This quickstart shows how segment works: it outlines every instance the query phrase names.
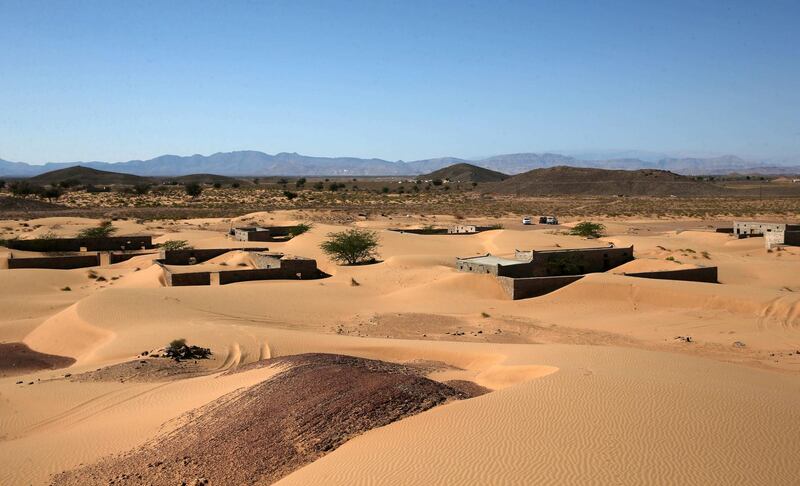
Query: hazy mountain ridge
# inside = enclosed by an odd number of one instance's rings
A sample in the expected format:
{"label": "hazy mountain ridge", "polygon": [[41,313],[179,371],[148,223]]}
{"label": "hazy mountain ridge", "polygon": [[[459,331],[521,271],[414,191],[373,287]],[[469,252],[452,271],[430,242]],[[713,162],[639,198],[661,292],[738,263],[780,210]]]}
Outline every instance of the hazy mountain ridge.
{"label": "hazy mountain ridge", "polygon": [[212,154],[207,156],[197,154],[189,156],[164,155],[147,160],[133,160],[125,162],[66,162],[37,165],[0,160],[0,177],[32,177],[43,173],[74,166],[81,166],[142,176],[177,176],[200,173],[210,173],[229,176],[378,176],[422,175],[459,163],[467,163],[506,174],[516,174],[539,168],[562,166],[593,168],[634,170],[641,169],[662,169],[686,175],[741,173],[755,173],[763,169],[767,174],[800,173],[800,161],[792,158],[782,160],[783,163],[751,161],[732,155],[704,158],[665,158],[655,161],[648,161],[635,158],[614,158],[602,160],[587,160],[556,153],[523,153],[499,155],[472,161],[453,157],[433,158],[407,162],[351,157],[324,157],[308,156],[296,153],[280,153],[273,155],[257,151],[238,151]]}

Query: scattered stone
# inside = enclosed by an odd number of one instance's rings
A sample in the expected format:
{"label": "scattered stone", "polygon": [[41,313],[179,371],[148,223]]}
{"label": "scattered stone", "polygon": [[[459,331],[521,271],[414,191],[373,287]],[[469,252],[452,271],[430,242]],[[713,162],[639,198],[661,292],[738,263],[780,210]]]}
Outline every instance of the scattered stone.
{"label": "scattered stone", "polygon": [[742,348],[746,346],[745,343],[744,343],[740,341],[735,341],[733,344],[734,347]]}

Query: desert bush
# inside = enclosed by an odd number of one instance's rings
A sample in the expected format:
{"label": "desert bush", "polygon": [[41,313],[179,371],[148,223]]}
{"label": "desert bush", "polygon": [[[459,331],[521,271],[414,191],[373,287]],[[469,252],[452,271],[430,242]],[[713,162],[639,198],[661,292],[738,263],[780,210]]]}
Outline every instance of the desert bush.
{"label": "desert bush", "polygon": [[201,195],[203,190],[202,186],[199,183],[193,182],[187,183],[184,187],[186,194],[192,197],[197,197]]}
{"label": "desert bush", "polygon": [[289,230],[290,237],[295,237],[305,233],[309,231],[312,227],[312,225],[307,223],[301,223],[296,225]]}
{"label": "desert bush", "polygon": [[81,184],[79,180],[75,178],[71,178],[69,179],[63,180],[58,183],[58,185],[62,188],[67,189],[73,187],[79,186]]}
{"label": "desert bush", "polygon": [[189,245],[186,240],[169,240],[164,242],[159,245],[160,248],[168,251],[181,250],[189,250],[193,249],[193,246]]}
{"label": "desert bush", "polygon": [[9,185],[9,190],[14,196],[23,197],[40,192],[41,188],[33,185],[26,181],[17,181]]}
{"label": "desert bush", "polygon": [[213,354],[209,348],[204,348],[192,345],[193,346],[186,345],[186,339],[182,338],[171,341],[165,350],[164,355],[177,361],[189,359],[208,359]]}
{"label": "desert bush", "polygon": [[53,186],[43,189],[39,192],[39,196],[46,199],[51,202],[58,199],[63,195],[64,191],[58,187]]}
{"label": "desert bush", "polygon": [[111,221],[103,221],[97,227],[87,228],[79,232],[77,236],[79,238],[102,238],[110,236],[118,230],[113,226]]}
{"label": "desert bush", "polygon": [[286,197],[286,199],[290,201],[293,200],[298,197],[298,194],[295,192],[284,190],[283,193],[284,197]]}
{"label": "desert bush", "polygon": [[601,236],[606,227],[602,224],[585,221],[579,223],[573,228],[571,229],[570,234],[584,237],[588,237],[597,238]]}
{"label": "desert bush", "polygon": [[301,177],[295,182],[295,186],[298,188],[303,188],[306,182],[307,181],[305,177]]}
{"label": "desert bush", "polygon": [[356,228],[343,231],[331,233],[327,235],[327,240],[323,242],[320,246],[323,252],[333,260],[341,263],[350,265],[372,261],[376,258],[379,244],[377,232]]}
{"label": "desert bush", "polygon": [[133,190],[135,194],[141,195],[145,195],[146,194],[150,191],[151,185],[147,183],[138,183],[133,186]]}

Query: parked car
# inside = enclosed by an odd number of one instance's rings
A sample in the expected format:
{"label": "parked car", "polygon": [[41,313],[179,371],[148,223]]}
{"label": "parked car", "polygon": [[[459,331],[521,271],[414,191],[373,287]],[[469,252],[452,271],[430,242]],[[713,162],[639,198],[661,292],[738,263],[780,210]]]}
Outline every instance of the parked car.
{"label": "parked car", "polygon": [[527,216],[522,219],[522,224],[525,225],[531,225],[532,223],[531,217],[530,217]]}
{"label": "parked car", "polygon": [[543,224],[556,225],[558,224],[558,219],[554,216],[541,216],[539,219],[539,224]]}

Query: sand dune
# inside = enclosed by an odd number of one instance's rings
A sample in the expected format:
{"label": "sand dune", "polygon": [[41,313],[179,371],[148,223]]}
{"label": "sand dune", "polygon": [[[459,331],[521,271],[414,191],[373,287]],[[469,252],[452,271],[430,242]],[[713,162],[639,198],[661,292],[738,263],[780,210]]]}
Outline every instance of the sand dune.
{"label": "sand dune", "polygon": [[[543,229],[511,228],[467,236],[419,235],[385,231],[398,220],[362,220],[357,224],[380,232],[380,263],[353,267],[336,266],[318,249],[326,234],[346,227],[317,222],[309,232],[287,242],[267,244],[271,250],[315,258],[330,279],[249,282],[213,287],[163,287],[162,271],[148,254],[104,268],[68,270],[0,270],[0,343],[24,342],[32,351],[75,359],[69,368],[34,370],[12,377],[0,377],[0,484],[46,484],[52,475],[135,449],[204,415],[205,407],[231,393],[260,386],[265,393],[278,369],[251,365],[259,361],[309,353],[327,353],[406,364],[436,382],[471,382],[493,391],[477,398],[444,404],[391,424],[361,429],[303,468],[286,468],[282,484],[794,484],[800,475],[797,404],[800,394],[800,251],[766,252],[758,239],[738,240],[712,232],[675,229],[681,222],[609,221],[607,238],[588,240]],[[511,302],[492,276],[460,273],[454,269],[454,257],[488,253],[510,255],[515,249],[585,247],[610,244],[635,246],[637,259],[607,274],[595,274],[543,297]],[[115,221],[122,233],[152,233],[158,241],[185,239],[196,248],[262,246],[235,242],[223,234],[232,223],[287,224],[314,219],[310,212],[257,213],[230,220],[202,219],[173,222]],[[157,350],[176,338],[213,349],[214,360],[173,368],[164,360],[157,371],[143,371],[141,352]],[[705,266],[718,265],[721,284],[636,279],[619,273]],[[15,221],[3,223],[22,232],[69,234],[98,222],[76,218],[45,218],[25,228]],[[250,265],[246,252],[231,252],[207,264]],[[403,218],[402,224],[421,226],[435,220],[432,216]],[[439,215],[437,225],[457,220]]]}

